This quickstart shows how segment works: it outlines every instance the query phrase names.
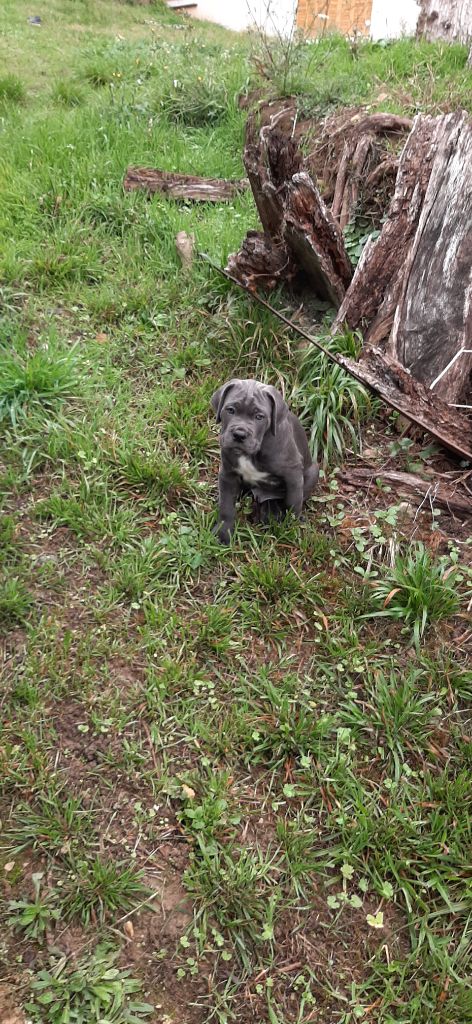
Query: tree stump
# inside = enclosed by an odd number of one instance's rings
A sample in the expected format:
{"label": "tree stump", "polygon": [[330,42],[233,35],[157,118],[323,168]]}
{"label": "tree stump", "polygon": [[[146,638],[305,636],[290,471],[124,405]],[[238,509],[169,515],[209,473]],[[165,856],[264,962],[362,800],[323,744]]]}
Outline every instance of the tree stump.
{"label": "tree stump", "polygon": [[[472,250],[472,124],[466,113],[454,113],[437,118],[417,116],[401,157],[394,197],[380,237],[366,247],[332,328],[337,332],[345,325],[352,329],[363,326],[366,359],[370,348],[380,346],[386,357],[406,367],[416,379],[430,387],[460,349],[472,348],[472,291],[470,254]],[[456,402],[466,390],[472,365],[472,353],[459,357],[436,385],[436,393],[451,403]]]}

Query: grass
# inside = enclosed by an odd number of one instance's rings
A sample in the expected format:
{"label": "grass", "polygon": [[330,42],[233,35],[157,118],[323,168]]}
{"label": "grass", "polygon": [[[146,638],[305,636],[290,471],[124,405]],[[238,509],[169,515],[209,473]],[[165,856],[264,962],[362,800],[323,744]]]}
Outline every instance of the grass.
{"label": "grass", "polygon": [[[190,205],[122,190],[127,164],[239,179],[245,115],[237,96],[260,84],[253,57],[255,40],[174,15],[165,6],[81,0],[50,0],[39,27],[30,26],[27,0],[4,0],[0,14],[5,73],[1,80],[0,288],[0,629],[4,651],[0,750],[2,921],[0,951],[5,977],[22,964],[17,1000],[34,1023],[154,1020],[199,1024],[207,1021],[348,1024],[370,1017],[382,1024],[461,1024],[469,1019],[470,895],[468,877],[471,821],[468,634],[470,545],[458,526],[423,509],[413,521],[392,492],[347,493],[337,463],[387,434],[385,458],[405,457],[416,472],[430,455],[414,442],[396,438],[389,420],[378,425],[373,400],[320,356],[198,261],[184,277],[173,243],[179,229],[194,233],[197,247],[222,264],[257,220],[249,193],[225,205]],[[234,375],[253,376],[282,387],[304,422],[325,471],[302,524],[289,517],[264,529],[252,525],[243,501],[233,544],[223,552],[213,537],[219,447],[208,400],[217,386]],[[267,59],[265,86],[300,93],[303,107],[324,115],[343,102],[406,113],[471,107],[465,47],[409,41],[358,46],[331,37]],[[347,234],[356,261],[367,237],[363,228]],[[330,343],[355,356],[360,339],[347,335]],[[325,337],[324,311],[315,330]]]}
{"label": "grass", "polygon": [[407,627],[412,627],[414,644],[418,647],[428,624],[446,619],[458,611],[460,600],[457,584],[458,568],[445,557],[435,560],[421,542],[416,547],[412,547],[404,556],[398,556],[394,565],[384,578],[374,582],[372,590],[372,601],[377,607],[381,606],[381,610],[372,613],[377,616],[390,617],[404,622]]}

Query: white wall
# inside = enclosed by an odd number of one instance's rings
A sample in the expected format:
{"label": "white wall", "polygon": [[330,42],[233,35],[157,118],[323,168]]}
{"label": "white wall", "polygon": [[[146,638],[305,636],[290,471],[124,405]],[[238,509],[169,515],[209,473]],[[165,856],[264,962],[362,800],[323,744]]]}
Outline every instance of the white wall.
{"label": "white wall", "polygon": [[297,0],[198,0],[198,7],[191,12],[195,17],[210,20],[233,30],[240,31],[252,28],[256,25],[263,28],[267,33],[272,35],[276,34],[289,35],[294,22]]}
{"label": "white wall", "polygon": [[373,0],[370,29],[371,38],[375,40],[398,38],[402,36],[410,36],[415,34],[420,9],[420,5],[413,0]]}
{"label": "white wall", "polygon": [[[190,12],[193,16],[211,21],[237,31],[241,31],[259,26],[272,35],[289,35],[294,23],[297,4],[297,0],[198,0],[198,6]],[[374,40],[394,38],[415,34],[420,7],[416,0],[372,0],[372,11],[369,32]]]}

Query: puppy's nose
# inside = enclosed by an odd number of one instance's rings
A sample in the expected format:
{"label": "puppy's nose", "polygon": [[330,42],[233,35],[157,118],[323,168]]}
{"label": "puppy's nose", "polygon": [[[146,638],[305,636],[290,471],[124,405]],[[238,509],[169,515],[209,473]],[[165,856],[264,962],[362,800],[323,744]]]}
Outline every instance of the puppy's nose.
{"label": "puppy's nose", "polygon": [[232,432],[235,440],[239,441],[243,441],[246,437],[247,433],[245,429],[240,427],[235,427]]}

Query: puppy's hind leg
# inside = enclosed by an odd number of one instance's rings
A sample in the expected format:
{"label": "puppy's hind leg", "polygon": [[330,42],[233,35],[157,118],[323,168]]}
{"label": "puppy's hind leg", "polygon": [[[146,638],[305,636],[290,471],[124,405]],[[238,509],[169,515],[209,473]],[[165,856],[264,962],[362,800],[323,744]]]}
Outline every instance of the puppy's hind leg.
{"label": "puppy's hind leg", "polygon": [[306,471],[304,474],[303,501],[305,503],[313,492],[318,482],[319,476],[319,466],[314,462]]}

